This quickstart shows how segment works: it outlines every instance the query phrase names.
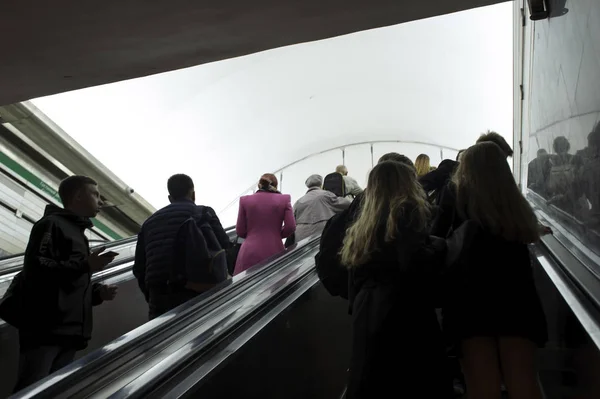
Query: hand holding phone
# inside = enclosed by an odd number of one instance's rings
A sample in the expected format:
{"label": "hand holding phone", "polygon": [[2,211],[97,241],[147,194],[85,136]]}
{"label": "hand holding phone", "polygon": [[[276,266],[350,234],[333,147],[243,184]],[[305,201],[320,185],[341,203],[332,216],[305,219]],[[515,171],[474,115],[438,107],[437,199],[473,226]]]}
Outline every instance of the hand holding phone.
{"label": "hand holding phone", "polygon": [[113,261],[115,257],[118,253],[110,251],[105,253],[102,252],[107,248],[101,247],[91,252],[90,256],[88,258],[88,262],[90,270],[93,273],[103,270],[107,265]]}
{"label": "hand holding phone", "polygon": [[98,256],[102,257],[115,259],[114,258],[119,255],[119,253],[113,251],[110,251],[102,253]]}

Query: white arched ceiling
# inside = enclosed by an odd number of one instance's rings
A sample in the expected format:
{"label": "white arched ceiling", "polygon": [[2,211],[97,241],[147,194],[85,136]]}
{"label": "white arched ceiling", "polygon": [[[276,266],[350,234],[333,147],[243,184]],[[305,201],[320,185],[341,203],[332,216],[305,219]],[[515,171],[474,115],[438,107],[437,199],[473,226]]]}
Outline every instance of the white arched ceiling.
{"label": "white arched ceiling", "polygon": [[220,209],[265,172],[274,170],[321,149],[370,140],[416,140],[454,148],[467,147],[487,128],[497,130],[510,138],[512,134],[512,5],[506,3],[498,5],[310,43],[287,47],[243,57],[148,77],[36,99],[34,103],[107,166],[158,208],[166,203],[166,179],[173,173],[189,173],[196,182],[199,201]]}

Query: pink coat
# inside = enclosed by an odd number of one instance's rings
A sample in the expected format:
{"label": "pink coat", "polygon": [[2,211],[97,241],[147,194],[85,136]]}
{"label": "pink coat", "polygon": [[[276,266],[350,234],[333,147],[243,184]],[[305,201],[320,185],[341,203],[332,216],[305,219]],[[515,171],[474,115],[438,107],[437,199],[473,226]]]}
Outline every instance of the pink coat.
{"label": "pink coat", "polygon": [[238,217],[236,227],[238,236],[245,239],[241,246],[235,266],[234,275],[239,273],[284,250],[282,239],[289,237],[296,230],[296,224],[293,213],[290,195],[261,191],[240,198]]}

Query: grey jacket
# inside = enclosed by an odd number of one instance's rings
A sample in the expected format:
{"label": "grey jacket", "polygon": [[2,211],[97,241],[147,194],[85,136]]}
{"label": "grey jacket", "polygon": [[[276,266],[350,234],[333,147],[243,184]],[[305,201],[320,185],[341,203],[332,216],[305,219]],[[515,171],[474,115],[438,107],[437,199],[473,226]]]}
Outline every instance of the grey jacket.
{"label": "grey jacket", "polygon": [[330,192],[316,187],[308,190],[309,191],[294,204],[294,213],[297,225],[295,236],[296,242],[316,234],[320,234],[327,221],[335,214],[344,210],[350,206],[351,202],[348,198],[341,198]]}
{"label": "grey jacket", "polygon": [[351,200],[363,191],[356,180],[353,178],[349,176],[343,176],[345,187],[346,194],[348,195],[345,197]]}

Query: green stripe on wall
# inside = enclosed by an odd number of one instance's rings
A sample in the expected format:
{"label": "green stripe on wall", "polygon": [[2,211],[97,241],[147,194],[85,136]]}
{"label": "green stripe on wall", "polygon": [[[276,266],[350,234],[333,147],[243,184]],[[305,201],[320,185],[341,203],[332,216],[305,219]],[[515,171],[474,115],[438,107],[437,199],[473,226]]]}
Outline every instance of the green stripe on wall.
{"label": "green stripe on wall", "polygon": [[[61,202],[60,198],[56,190],[26,169],[17,162],[1,151],[0,152],[0,162],[28,182],[49,196],[60,204]],[[91,220],[96,228],[115,240],[123,239],[123,237],[98,220],[94,218]]]}

